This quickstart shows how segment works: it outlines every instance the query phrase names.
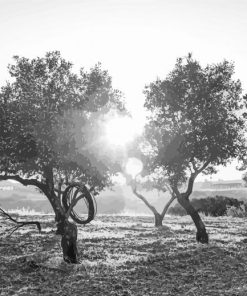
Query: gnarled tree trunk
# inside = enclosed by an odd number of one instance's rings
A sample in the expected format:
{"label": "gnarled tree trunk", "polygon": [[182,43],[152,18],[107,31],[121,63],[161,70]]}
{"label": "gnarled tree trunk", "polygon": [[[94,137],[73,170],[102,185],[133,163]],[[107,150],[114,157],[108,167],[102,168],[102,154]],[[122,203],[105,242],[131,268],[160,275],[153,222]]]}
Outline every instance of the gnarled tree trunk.
{"label": "gnarled tree trunk", "polygon": [[155,214],[154,212],[155,223],[155,227],[161,227],[163,224],[162,223],[164,216],[162,218],[161,213],[160,215],[157,211]]}
{"label": "gnarled tree trunk", "polygon": [[56,234],[60,234],[62,237],[61,241],[61,245],[63,252],[63,257],[65,262],[70,263],[78,263],[78,259],[77,240],[77,226],[73,223],[69,222],[66,218],[58,223],[57,224],[57,230]]}
{"label": "gnarled tree trunk", "polygon": [[162,226],[162,222],[164,218],[164,217],[173,201],[177,198],[175,197],[177,196],[173,195],[172,196],[165,206],[161,214],[157,213],[158,212],[154,213],[155,217],[155,226],[157,227]]}
{"label": "gnarled tree trunk", "polygon": [[173,192],[176,196],[180,205],[185,209],[188,215],[190,215],[197,229],[196,238],[197,241],[204,244],[209,242],[208,234],[207,233],[206,228],[200,216],[197,211],[196,211],[192,205],[189,200],[189,196],[190,196],[192,192],[195,179],[198,174],[205,169],[209,162],[209,159],[201,168],[196,170],[195,164],[194,166],[193,164],[195,172],[190,174],[191,175],[188,182],[188,186],[186,192],[182,193],[180,193],[176,183],[172,188]]}
{"label": "gnarled tree trunk", "polygon": [[154,215],[155,228],[156,227],[158,227],[163,226],[163,222],[162,224],[165,215],[169,207],[175,198],[176,198],[175,195],[171,197],[171,198],[166,205],[163,210],[161,214],[157,211],[155,207],[150,204],[144,196],[137,192],[135,187],[132,187],[132,190],[135,195],[145,203],[147,207],[151,210]]}
{"label": "gnarled tree trunk", "polygon": [[62,236],[61,241],[61,245],[63,253],[63,257],[66,262],[69,263],[78,263],[77,239],[77,233],[78,235],[77,227],[75,224],[68,221],[69,216],[62,207],[62,206],[57,204],[57,196],[55,199],[55,193],[54,191],[54,196],[50,199],[49,197],[50,203],[51,203],[55,213],[55,220],[57,223],[57,229],[56,234],[60,235]]}
{"label": "gnarled tree trunk", "polygon": [[197,241],[201,243],[208,243],[209,239],[208,238],[208,234],[207,234],[205,226],[198,213],[191,204],[187,196],[183,194],[179,194],[177,198],[179,203],[186,211],[191,217],[197,229],[196,238]]}
{"label": "gnarled tree trunk", "polygon": [[[69,214],[71,209],[67,211],[64,209],[59,198],[56,194],[54,189],[53,178],[53,172],[51,167],[45,167],[44,172],[45,182],[40,182],[35,178],[27,179],[23,178],[18,175],[1,175],[0,180],[14,180],[20,182],[22,185],[27,186],[31,185],[36,187],[40,189],[45,195],[48,199],[52,207],[55,214],[55,220],[57,223],[57,232],[55,233],[62,235],[61,244],[61,248],[62,246],[64,261],[72,263],[78,263],[77,240],[77,227],[72,223],[68,221]],[[73,203],[72,207],[75,205]]]}
{"label": "gnarled tree trunk", "polygon": [[66,262],[71,263],[78,263],[77,238],[77,227],[75,224],[68,221],[69,216],[71,210],[75,204],[72,204],[68,211],[66,212],[61,203],[60,198],[56,194],[54,188],[53,177],[53,173],[52,168],[46,166],[45,171],[46,183],[46,188],[45,193],[47,197],[51,204],[55,214],[55,220],[57,224],[57,229],[56,234],[63,236],[61,240],[61,245],[63,252],[63,257]]}
{"label": "gnarled tree trunk", "polygon": [[155,221],[155,227],[163,226],[162,225],[163,216],[162,218],[161,216],[155,208],[155,207],[150,204],[144,196],[137,192],[135,187],[132,187],[132,190],[135,195],[145,203],[147,207],[151,210],[154,215]]}
{"label": "gnarled tree trunk", "polygon": [[161,215],[163,218],[161,219],[163,219],[169,208],[172,203],[176,198],[176,197],[173,193],[172,196],[165,206],[161,214]]}

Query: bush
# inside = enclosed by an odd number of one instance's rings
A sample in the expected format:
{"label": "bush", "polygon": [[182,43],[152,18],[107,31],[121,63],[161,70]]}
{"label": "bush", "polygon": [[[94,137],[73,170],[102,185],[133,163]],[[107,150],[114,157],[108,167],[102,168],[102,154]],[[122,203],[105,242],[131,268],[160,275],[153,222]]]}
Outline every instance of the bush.
{"label": "bush", "polygon": [[186,211],[181,205],[177,203],[178,204],[176,204],[172,207],[169,208],[168,213],[168,214],[178,216],[183,216],[187,215]]}
{"label": "bush", "polygon": [[244,202],[236,199],[223,196],[217,196],[213,197],[208,197],[205,199],[192,200],[192,204],[198,212],[202,212],[206,215],[214,216],[215,217],[219,216],[223,216],[227,214],[227,208],[230,207],[234,207],[238,208],[242,205],[244,205]]}
{"label": "bush", "polygon": [[242,218],[247,217],[246,205],[240,205],[239,207],[231,206],[227,207],[226,215],[232,217],[237,217]]}
{"label": "bush", "polygon": [[[202,199],[194,199],[190,202],[196,210],[201,213],[203,213],[207,216],[215,216],[213,217],[228,215],[228,213],[232,213],[232,215],[240,215],[238,216],[244,215],[245,211],[247,212],[247,207],[244,203],[243,201],[240,201],[234,198],[231,198],[223,196],[216,196],[214,197],[209,197]],[[174,205],[176,206],[170,208],[168,212],[169,214],[182,216],[186,215],[186,211],[178,204]],[[229,209],[232,208],[232,210]],[[244,211],[244,213],[241,212]]]}

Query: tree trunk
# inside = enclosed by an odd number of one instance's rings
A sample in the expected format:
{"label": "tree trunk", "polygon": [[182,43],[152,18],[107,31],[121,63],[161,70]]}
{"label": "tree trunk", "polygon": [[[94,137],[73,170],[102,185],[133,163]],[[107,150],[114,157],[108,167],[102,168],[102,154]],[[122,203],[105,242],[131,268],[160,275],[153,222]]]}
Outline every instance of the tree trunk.
{"label": "tree trunk", "polygon": [[176,198],[176,197],[174,194],[167,203],[164,208],[161,214],[160,214],[156,211],[155,213],[154,211],[155,221],[155,227],[159,227],[164,225],[162,223],[163,221],[164,217],[166,213],[169,208],[169,207]]}
{"label": "tree trunk", "polygon": [[77,241],[77,226],[73,223],[70,222],[66,219],[57,224],[57,230],[56,234],[60,234],[62,237],[61,241],[61,245],[63,252],[63,257],[65,262],[70,263],[74,263],[74,264],[79,262],[78,258]]}
{"label": "tree trunk", "polygon": [[66,212],[61,203],[60,198],[56,194],[54,190],[53,176],[53,172],[51,167],[46,167],[44,172],[46,179],[46,190],[47,190],[46,194],[53,208],[55,215],[55,220],[57,223],[57,229],[56,233],[62,236],[61,242],[61,246],[63,251],[63,257],[65,262],[72,263],[78,263],[77,238],[77,229],[76,225],[68,221],[68,215],[66,215]]}
{"label": "tree trunk", "polygon": [[[77,240],[77,228],[74,224],[69,222],[68,219],[69,213],[66,212],[62,205],[60,200],[56,194],[54,190],[53,177],[53,170],[49,167],[44,168],[45,183],[43,182],[37,181],[37,179],[27,179],[23,178],[18,175],[11,176],[5,175],[7,176],[0,176],[0,181],[9,179],[17,181],[26,186],[30,185],[35,186],[41,190],[45,195],[48,199],[52,207],[55,214],[55,220],[57,223],[57,230],[56,234],[62,235],[61,244],[63,252],[63,256],[65,261],[71,263],[78,263]],[[40,223],[34,222],[40,230],[39,224]],[[25,225],[27,223],[24,222],[20,224]]]}
{"label": "tree trunk", "polygon": [[173,201],[177,198],[175,197],[177,196],[173,195],[172,196],[165,206],[161,214],[162,218],[163,219],[166,214],[166,213],[168,210]]}
{"label": "tree trunk", "polygon": [[52,207],[55,214],[55,222],[59,223],[59,221],[63,220],[65,217],[65,212],[61,204],[60,200],[56,195],[54,191],[47,196],[50,203]]}
{"label": "tree trunk", "polygon": [[62,236],[61,241],[61,245],[63,252],[63,257],[65,262],[70,263],[78,263],[77,239],[77,233],[78,235],[77,227],[75,224],[68,221],[65,210],[62,208],[61,204],[58,205],[56,201],[55,203],[55,198],[57,202],[57,198],[58,199],[55,194],[55,192],[54,191],[54,195],[51,199],[50,197],[49,200],[53,208],[55,215],[55,220],[57,223],[57,229],[56,234]]}
{"label": "tree trunk", "polygon": [[177,198],[179,203],[186,211],[191,217],[197,229],[196,240],[201,243],[208,243],[208,234],[207,234],[205,226],[200,217],[198,213],[191,204],[188,198],[182,194],[180,194]]}
{"label": "tree trunk", "polygon": [[155,208],[156,207],[152,206],[144,196],[136,191],[136,188],[132,187],[132,190],[135,195],[144,202],[149,209],[153,212],[155,219],[155,227],[163,226],[162,225],[162,221],[164,217],[164,214],[163,216],[160,214],[158,212]]}
{"label": "tree trunk", "polygon": [[161,227],[162,225],[163,217],[158,213],[154,213],[155,221],[155,227]]}

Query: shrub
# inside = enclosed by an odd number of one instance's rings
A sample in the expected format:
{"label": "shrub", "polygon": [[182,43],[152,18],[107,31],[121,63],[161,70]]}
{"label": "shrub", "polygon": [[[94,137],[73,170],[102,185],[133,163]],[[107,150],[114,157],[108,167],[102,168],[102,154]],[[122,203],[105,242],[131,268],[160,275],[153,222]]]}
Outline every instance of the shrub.
{"label": "shrub", "polygon": [[193,200],[192,203],[195,208],[198,212],[202,212],[206,215],[214,216],[215,217],[219,216],[223,216],[227,214],[227,208],[232,206],[238,208],[245,203],[242,202],[244,201],[240,201],[234,198],[231,198],[223,196],[217,196],[213,197],[208,197],[205,199]]}
{"label": "shrub", "polygon": [[168,213],[168,214],[178,216],[183,216],[187,215],[186,211],[181,205],[177,203],[178,204],[176,204],[172,207],[169,208]]}
{"label": "shrub", "polygon": [[243,204],[238,207],[234,206],[228,206],[227,208],[226,215],[232,217],[237,217],[242,218],[247,217],[247,212],[246,205]]}
{"label": "shrub", "polygon": [[[191,203],[195,209],[199,212],[203,213],[207,216],[209,215],[214,217],[228,215],[228,213],[232,213],[233,216],[234,214],[239,216],[244,215],[241,211],[246,211],[247,213],[247,207],[244,203],[243,201],[240,201],[234,198],[231,198],[223,196],[216,196],[214,197],[210,197],[199,199],[192,199]],[[176,206],[170,208],[168,212],[169,214],[173,215],[177,215],[181,216],[186,215],[186,211],[178,204],[174,205]],[[229,209],[232,208],[232,210]]]}

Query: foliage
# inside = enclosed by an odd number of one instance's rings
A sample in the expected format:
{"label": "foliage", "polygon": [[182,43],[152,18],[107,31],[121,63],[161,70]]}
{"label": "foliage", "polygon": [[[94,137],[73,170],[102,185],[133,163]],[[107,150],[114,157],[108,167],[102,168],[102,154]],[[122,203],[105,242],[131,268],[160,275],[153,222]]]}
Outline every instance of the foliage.
{"label": "foliage", "polygon": [[246,218],[247,216],[247,209],[246,204],[241,204],[239,207],[235,206],[233,206],[227,207],[226,215],[231,217]]}
{"label": "foliage", "polygon": [[[245,141],[245,127],[242,109],[245,103],[245,99],[242,95],[241,84],[239,80],[233,80],[234,64],[228,61],[203,67],[189,54],[186,58],[178,58],[173,70],[167,76],[164,80],[158,79],[147,86],[145,91],[146,97],[145,106],[149,112],[149,120],[145,130],[145,136],[144,153],[147,159],[146,171],[150,173],[160,167],[167,176],[168,182],[174,195],[180,204],[192,218],[197,229],[196,240],[202,243],[208,243],[208,236],[205,226],[198,213],[190,202],[189,198],[193,190],[194,181],[200,173],[209,174],[216,172],[216,165],[225,165],[233,159],[241,155],[246,148]],[[188,185],[185,190],[183,185]]]}
{"label": "foliage", "polygon": [[[195,209],[199,212],[203,213],[207,216],[213,216],[213,217],[229,215],[234,212],[234,208],[237,212],[244,211],[245,211],[245,205],[243,201],[240,201],[234,198],[227,197],[223,196],[217,196],[213,197],[209,197],[200,199],[192,199],[191,203]],[[181,216],[186,215],[186,211],[178,204],[177,203],[174,207],[170,208],[168,213],[172,215],[177,215]]]}
{"label": "foliage", "polygon": [[109,183],[109,169],[101,159],[97,159],[88,148],[87,137],[88,131],[96,120],[95,115],[106,114],[112,107],[120,110],[124,109],[121,99],[121,93],[111,87],[111,78],[107,72],[102,70],[100,64],[97,65],[88,72],[81,69],[79,75],[72,73],[72,64],[61,57],[60,52],[48,52],[43,58],[28,59],[14,56],[15,64],[8,66],[12,82],[1,88],[0,97],[0,118],[2,126],[0,136],[0,180],[3,175],[17,175],[27,178],[36,177],[44,184],[45,168],[52,167],[55,183],[62,181],[67,182],[76,178],[86,183],[96,191],[101,190]]}
{"label": "foliage", "polygon": [[[204,243],[208,243],[208,236],[204,225],[198,213],[190,203],[189,198],[193,190],[193,184],[199,173],[210,174],[216,172],[216,165],[225,165],[234,158],[240,155],[245,148],[245,140],[244,136],[245,126],[242,111],[245,101],[241,94],[241,84],[239,80],[233,80],[234,64],[227,61],[214,65],[208,65],[204,68],[189,54],[186,58],[178,58],[173,70],[167,76],[164,80],[158,79],[145,87],[145,107],[150,114],[145,129],[143,140],[137,147],[141,150],[136,153],[142,154],[142,159],[145,165],[143,175],[148,180],[157,173],[157,179],[153,178],[155,187],[157,183],[160,189],[168,189],[171,193],[172,198],[177,198],[178,202],[186,209],[186,213],[190,214],[197,228],[197,234],[196,239]],[[141,194],[137,194],[154,213],[154,210]],[[183,189],[187,182],[187,189]]]}
{"label": "foliage", "polygon": [[195,208],[196,209],[200,212],[205,213],[205,215],[215,216],[222,216],[226,215],[227,211],[227,208],[233,206],[238,208],[239,207],[244,204],[243,201],[240,201],[234,198],[231,198],[223,196],[215,196],[215,198],[211,197],[204,199],[199,200],[195,199],[193,200],[193,204]]}
{"label": "foliage", "polygon": [[[120,92],[112,88],[111,79],[107,71],[102,70],[100,65],[97,65],[88,72],[81,69],[79,75],[72,72],[72,64],[61,57],[58,51],[47,53],[44,58],[37,58],[30,60],[26,58],[14,57],[16,63],[8,67],[12,82],[1,88],[0,99],[0,119],[2,127],[0,133],[0,181],[11,179],[17,181],[26,186],[33,185],[46,195],[54,211],[58,229],[57,234],[62,235],[61,245],[63,250],[63,257],[66,262],[77,263],[77,227],[68,221],[69,216],[73,217],[73,206],[83,201],[83,194],[77,197],[78,189],[74,194],[67,209],[61,203],[61,198],[66,185],[76,181],[88,186],[90,191],[95,194],[102,190],[111,183],[110,175],[115,167],[110,161],[106,162],[96,156],[90,148],[91,132],[97,124],[97,118],[106,114],[113,108],[119,111],[124,111]],[[94,217],[95,207],[92,203],[88,210],[90,217]]]}
{"label": "foliage", "polygon": [[146,95],[145,107],[150,111],[149,123],[146,127],[146,139],[150,148],[150,156],[154,161],[150,161],[150,171],[155,167],[162,167],[166,170],[170,183],[175,184],[184,183],[190,175],[190,171],[208,174],[215,172],[215,166],[220,164],[225,165],[233,158],[237,157],[243,149],[244,143],[244,121],[240,111],[242,110],[244,103],[241,93],[241,84],[239,80],[235,81],[232,79],[234,72],[234,67],[233,63],[226,61],[218,64],[208,65],[204,68],[189,54],[186,58],[182,58],[178,59],[174,69],[164,80],[158,79],[147,86],[145,91]]}
{"label": "foliage", "polygon": [[169,208],[168,213],[170,215],[179,216],[183,216],[187,215],[187,213],[185,209],[178,203],[175,204],[175,205]]}
{"label": "foliage", "polygon": [[231,198],[237,198],[238,200],[242,200],[246,202],[247,202],[247,190],[244,188],[240,188],[238,189],[220,190],[201,190],[203,191],[198,190],[194,190],[192,194],[191,195],[191,199],[197,199],[209,197],[215,197],[216,195],[225,196]]}

